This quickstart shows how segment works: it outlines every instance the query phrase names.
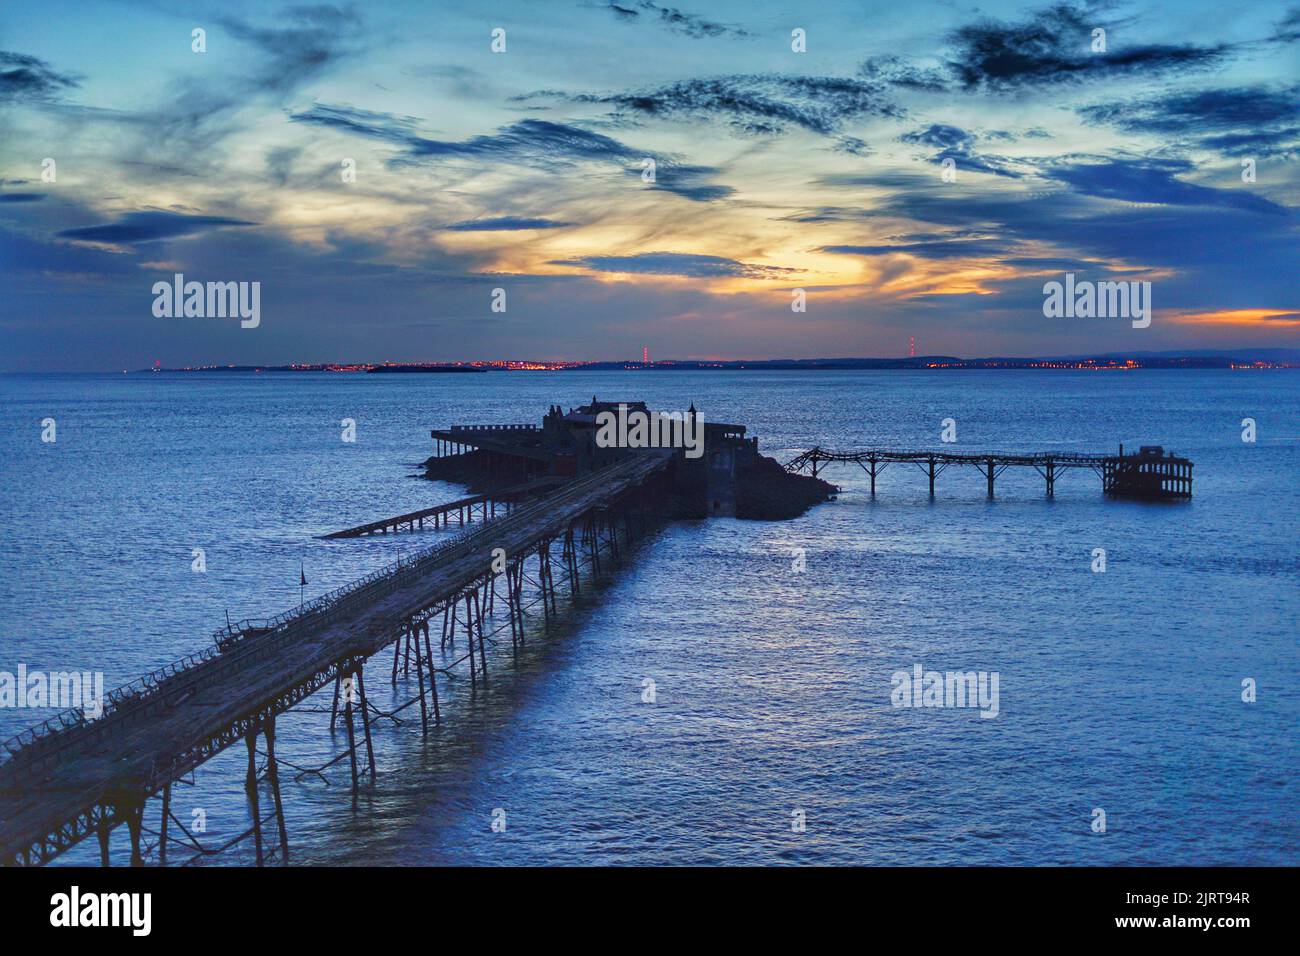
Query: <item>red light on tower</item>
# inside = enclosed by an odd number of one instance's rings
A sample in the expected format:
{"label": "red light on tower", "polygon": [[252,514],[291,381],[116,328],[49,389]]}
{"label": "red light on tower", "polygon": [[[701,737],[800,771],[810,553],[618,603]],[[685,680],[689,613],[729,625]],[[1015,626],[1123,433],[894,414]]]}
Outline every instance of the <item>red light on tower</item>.
{"label": "red light on tower", "polygon": [[915,340],[914,336],[909,336],[909,357],[915,357]]}
{"label": "red light on tower", "polygon": [[643,365],[649,365],[648,351],[648,347],[643,347]]}

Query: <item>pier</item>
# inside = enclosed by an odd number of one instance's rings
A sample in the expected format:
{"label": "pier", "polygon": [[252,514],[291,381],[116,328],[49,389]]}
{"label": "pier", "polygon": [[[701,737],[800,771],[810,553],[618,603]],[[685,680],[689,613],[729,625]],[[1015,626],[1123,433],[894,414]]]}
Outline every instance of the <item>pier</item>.
{"label": "pier", "polygon": [[994,497],[995,479],[1009,467],[1032,467],[1044,480],[1047,497],[1054,497],[1056,481],[1064,471],[1089,470],[1101,478],[1103,491],[1108,497],[1151,500],[1189,499],[1192,494],[1192,461],[1165,453],[1161,446],[1142,446],[1137,454],[1125,455],[1122,444],[1117,455],[1050,452],[1036,453],[958,453],[926,451],[888,450],[836,451],[815,447],[786,463],[786,470],[793,473],[808,473],[815,477],[830,463],[855,463],[870,475],[871,495],[876,495],[876,478],[889,464],[909,464],[918,466],[928,476],[930,497],[934,497],[937,477],[951,465],[972,467],[986,478],[988,499]]}
{"label": "pier", "polygon": [[546,477],[494,492],[472,496],[424,509],[372,522],[321,536],[325,540],[360,537],[375,534],[396,533],[404,527],[409,531],[423,529],[427,520],[436,529],[449,527],[454,516],[458,522],[458,528],[474,520],[477,508],[477,516],[482,522],[496,518],[499,505],[505,514],[521,501],[564,484],[564,479],[556,477]]}
{"label": "pier", "polygon": [[[393,713],[417,706],[423,734],[441,722],[440,697],[452,675],[467,676],[471,695],[488,688],[489,648],[508,638],[515,652],[527,638],[526,614],[539,605],[546,627],[556,618],[561,588],[577,599],[583,575],[598,576],[655,517],[655,493],[672,461],[673,453],[655,450],[629,455],[554,491],[275,618],[229,625],[215,634],[212,646],[105,695],[103,715],[90,721],[79,709],[61,714],[3,743],[0,766],[0,862],[9,865],[43,865],[90,836],[99,838],[101,863],[110,865],[110,832],[125,823],[129,836],[131,865],[143,865],[148,846],[157,847],[150,861],[165,865],[169,852],[210,853],[170,810],[172,788],[217,754],[243,742],[248,752],[246,783],[252,826],[230,843],[253,839],[257,863],[290,858],[275,740],[276,716],[332,684],[331,726],[342,723],[350,746],[334,762],[348,761],[354,808],[362,780],[376,781],[372,723],[379,713],[366,698],[364,664],[390,648],[392,682],[415,675],[418,693]],[[269,808],[259,801],[264,789],[270,792]]]}

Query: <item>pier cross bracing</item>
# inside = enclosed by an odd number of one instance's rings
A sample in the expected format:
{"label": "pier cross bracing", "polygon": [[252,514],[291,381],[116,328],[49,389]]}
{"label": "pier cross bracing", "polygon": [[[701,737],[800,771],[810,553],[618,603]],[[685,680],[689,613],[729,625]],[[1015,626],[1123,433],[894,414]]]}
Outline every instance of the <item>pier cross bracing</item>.
{"label": "pier cross bracing", "polygon": [[[512,503],[511,511],[271,620],[242,622],[217,632],[215,645],[107,695],[103,717],[88,722],[80,711],[68,712],[5,743],[0,765],[0,861],[7,865],[44,864],[92,834],[99,838],[102,863],[109,864],[109,833],[123,823],[129,830],[132,864],[143,863],[142,833],[157,834],[158,862],[166,863],[169,846],[198,847],[198,842],[170,810],[171,788],[213,756],[243,740],[248,750],[247,788],[253,825],[231,843],[253,837],[258,863],[274,856],[286,861],[289,851],[274,743],[276,716],[333,682],[332,726],[341,719],[348,733],[350,765],[354,806],[361,776],[375,777],[371,722],[377,711],[365,697],[362,664],[388,647],[395,649],[391,675],[416,673],[420,693],[398,710],[418,704],[423,732],[441,720],[438,686],[459,665],[468,670],[472,693],[489,681],[486,647],[507,625],[485,628],[502,601],[514,650],[525,640],[525,582],[533,584],[546,624],[558,613],[556,564],[573,597],[579,595],[581,564],[600,574],[603,551],[614,560],[635,531],[644,531],[653,487],[672,460],[672,452],[647,449],[575,480],[531,504]],[[269,812],[259,805],[258,755],[266,759],[261,778],[272,792]],[[157,832],[145,825],[145,809],[152,799],[161,804]],[[456,657],[457,631],[465,640],[465,652]],[[432,638],[431,621],[441,619],[441,635]],[[557,540],[563,545],[556,561],[550,550]]]}
{"label": "pier cross bracing", "polygon": [[1118,455],[1049,452],[1025,454],[984,452],[960,454],[945,452],[878,449],[874,450],[836,451],[815,447],[788,462],[784,468],[795,473],[807,472],[816,477],[829,463],[856,463],[870,476],[871,494],[876,495],[876,478],[887,465],[898,463],[915,465],[928,475],[930,496],[935,496],[936,478],[951,465],[973,467],[986,478],[988,498],[994,498],[995,479],[1009,467],[1030,467],[1045,480],[1046,495],[1053,498],[1056,482],[1063,471],[1088,469],[1101,477],[1104,494],[1111,497],[1155,500],[1191,498],[1192,492],[1192,461],[1165,453],[1161,446],[1143,446],[1137,454],[1125,455],[1121,444]]}

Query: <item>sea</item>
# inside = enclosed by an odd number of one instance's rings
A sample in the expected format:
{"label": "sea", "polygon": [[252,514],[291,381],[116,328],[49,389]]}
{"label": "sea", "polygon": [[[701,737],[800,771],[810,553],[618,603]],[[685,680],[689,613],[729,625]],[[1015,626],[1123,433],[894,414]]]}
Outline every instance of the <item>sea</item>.
{"label": "sea", "polygon": [[[649,371],[495,371],[487,374],[165,373],[0,376],[0,671],[98,671],[109,688],[210,645],[225,621],[274,615],[455,533],[455,529],[325,541],[320,534],[464,496],[464,487],[419,478],[433,428],[459,423],[537,423],[550,405],[624,399],[744,425],[763,453],[784,463],[811,447],[1106,452],[1156,444],[1195,461],[1194,498],[1174,504],[1106,500],[1092,471],[1065,472],[1050,499],[1032,469],[1007,469],[989,501],[983,476],[970,467],[944,470],[931,500],[924,471],[907,463],[887,466],[872,497],[867,473],[853,463],[827,466],[839,496],[790,521],[718,518],[658,526],[546,630],[534,608],[526,652],[493,651],[490,687],[471,696],[463,679],[442,686],[443,723],[423,738],[412,707],[373,726],[378,775],[352,808],[343,729],[330,733],[328,688],[280,718],[277,742],[292,865],[1300,865],[1300,545],[1300,377],[1282,370]],[[194,840],[172,846],[171,862],[232,866],[252,862],[251,841],[209,853],[249,827],[242,745],[222,753],[173,789],[172,809]],[[899,707],[897,674],[980,672],[998,681],[996,717],[971,707]],[[382,653],[366,669],[372,702],[386,713],[415,693]],[[0,739],[52,715],[50,710],[0,706]],[[60,862],[97,863],[99,846],[87,839]],[[160,823],[157,800],[146,809],[146,844]]]}

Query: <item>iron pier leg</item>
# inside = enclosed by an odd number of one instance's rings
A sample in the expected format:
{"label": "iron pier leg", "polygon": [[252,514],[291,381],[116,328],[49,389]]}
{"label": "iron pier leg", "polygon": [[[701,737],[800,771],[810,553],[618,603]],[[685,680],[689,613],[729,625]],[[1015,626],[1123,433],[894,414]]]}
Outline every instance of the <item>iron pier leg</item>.
{"label": "iron pier leg", "polygon": [[471,608],[468,591],[465,595],[466,614],[465,629],[468,646],[468,660],[471,683],[471,694],[475,694],[477,690],[477,668],[474,653],[474,639]]}
{"label": "iron pier leg", "polygon": [[478,645],[482,680],[485,688],[488,682],[488,673],[485,656],[485,639],[483,621],[483,609],[479,589],[475,587],[474,598],[478,631]]}
{"label": "iron pier leg", "polygon": [[171,783],[169,780],[164,786],[162,797],[162,808],[160,825],[159,854],[160,865],[165,866],[167,862],[167,848],[168,830],[170,811]]}
{"label": "iron pier leg", "polygon": [[512,613],[516,615],[518,622],[519,641],[522,646],[525,642],[525,621],[522,600],[523,572],[523,560],[516,562],[514,569],[514,578],[511,585],[513,600],[513,609]]}
{"label": "iron pier leg", "polygon": [[130,867],[141,867],[143,863],[141,848],[141,839],[142,821],[144,808],[143,795],[138,799],[134,799],[125,806],[126,818],[131,847]]}
{"label": "iron pier leg", "polygon": [[571,598],[576,599],[579,593],[580,589],[576,551],[576,544],[574,540],[572,525],[566,530],[565,549],[565,557],[570,576]]}
{"label": "iron pier leg", "polygon": [[512,649],[512,654],[517,656],[519,639],[518,626],[515,612],[513,567],[508,565],[506,572],[507,607],[511,629]]}
{"label": "iron pier leg", "polygon": [[[368,709],[368,702],[365,690],[363,673],[364,663],[354,671],[354,676],[358,690],[362,715],[363,729],[367,748],[369,773],[371,785],[374,785],[376,778],[376,771]],[[417,636],[417,655],[419,645]]]}
{"label": "iron pier leg", "polygon": [[[426,736],[428,731],[427,718],[427,705],[425,695],[424,668],[421,658],[421,651],[420,644],[417,638],[415,643],[416,653],[416,669],[418,681],[419,696],[422,724],[422,733]],[[415,625],[407,624],[408,632]]]}
{"label": "iron pier leg", "polygon": [[987,458],[987,495],[989,499],[994,499],[994,482],[995,474],[993,457]]}
{"label": "iron pier leg", "polygon": [[396,685],[398,662],[401,650],[401,639],[399,635],[398,639],[395,643],[395,650],[392,668],[392,678],[391,678],[393,686]]}
{"label": "iron pier leg", "polygon": [[934,498],[935,494],[935,479],[936,475],[935,468],[935,460],[931,457],[928,462],[929,484],[929,493],[931,498]]}
{"label": "iron pier leg", "polygon": [[263,726],[263,733],[266,743],[268,757],[267,776],[271,786],[280,842],[280,847],[282,860],[287,863],[289,858],[289,847],[278,773],[278,767],[274,749],[275,733],[275,719],[273,715],[267,719]]}
{"label": "iron pier leg", "polygon": [[355,811],[358,806],[358,772],[355,739],[355,731],[352,701],[353,694],[350,680],[344,702],[345,719],[347,729],[351,771],[352,793],[352,806]]}
{"label": "iron pier leg", "polygon": [[435,723],[440,725],[440,708],[436,680],[436,669],[431,651],[430,628],[427,618],[423,623],[424,649],[429,671],[429,680],[434,709]]}
{"label": "iron pier leg", "polygon": [[335,731],[338,711],[339,696],[342,676],[341,671],[336,671],[336,676],[333,699],[332,703],[330,727],[331,731]]}
{"label": "iron pier leg", "polygon": [[253,829],[255,841],[256,865],[261,866],[263,862],[263,847],[260,812],[256,782],[256,744],[257,728],[253,727],[245,737],[248,751],[248,765],[246,781],[246,789],[249,799],[253,821]]}

